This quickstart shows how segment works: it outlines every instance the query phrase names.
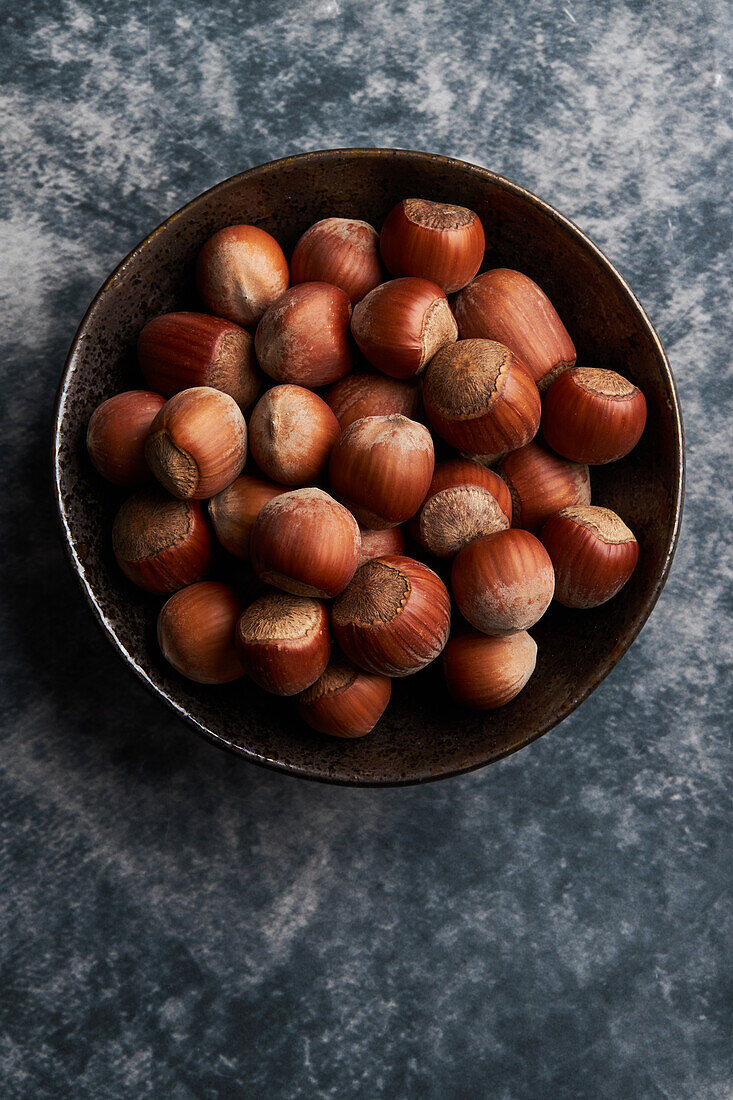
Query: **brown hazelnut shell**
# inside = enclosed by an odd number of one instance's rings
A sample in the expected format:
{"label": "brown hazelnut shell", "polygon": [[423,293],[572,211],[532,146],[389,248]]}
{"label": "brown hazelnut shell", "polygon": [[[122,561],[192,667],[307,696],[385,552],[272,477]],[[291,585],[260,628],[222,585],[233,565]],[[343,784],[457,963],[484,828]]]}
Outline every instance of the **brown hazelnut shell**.
{"label": "brown hazelnut shell", "polygon": [[424,380],[422,394],[427,419],[439,436],[456,449],[472,455],[498,455],[525,445],[535,436],[540,422],[541,403],[537,388],[523,365],[507,347],[494,341],[471,339],[461,340],[439,351],[429,364]]}
{"label": "brown hazelnut shell", "polygon": [[361,537],[361,546],[359,562],[359,566],[370,560],[389,555],[404,555],[406,551],[406,540],[402,527],[397,526],[378,530],[360,529]]}
{"label": "brown hazelnut shell", "polygon": [[320,678],[297,699],[300,716],[310,726],[319,732],[335,737],[354,738],[364,736],[372,730],[381,717],[389,702],[391,694],[391,681],[387,677],[370,673],[356,667],[339,654],[334,657]]}
{"label": "brown hazelnut shell", "polygon": [[239,325],[221,318],[194,312],[173,312],[154,318],[145,325],[138,339],[137,352],[142,375],[151,388],[168,397],[191,387],[207,386],[229,394],[242,409],[249,407],[256,398],[262,384],[262,375],[256,360],[252,335]]}
{"label": "brown hazelnut shell", "polygon": [[640,439],[646,423],[646,401],[641,390],[622,376],[610,370],[583,367],[566,370],[550,387],[545,398],[542,415],[542,427],[545,440],[560,455],[576,462],[594,465],[616,461],[630,452]]}
{"label": "brown hazelnut shell", "polygon": [[312,282],[297,285],[284,292],[270,307],[259,322],[255,336],[255,348],[262,370],[277,382],[292,383],[311,388],[328,385],[343,377],[351,370],[353,359],[348,339],[351,305],[347,294],[339,288],[323,282]]}
{"label": "brown hazelnut shell", "polygon": [[352,423],[343,433],[331,453],[329,464],[329,480],[334,493],[354,514],[362,527],[377,529],[398,525],[415,514],[428,490],[434,467],[434,451],[431,435],[425,426],[398,414],[367,417]]}
{"label": "brown hazelnut shell", "polygon": [[91,461],[99,473],[108,481],[121,487],[131,487],[143,484],[153,478],[145,457],[144,450],[146,438],[153,420],[165,403],[165,398],[150,391],[135,390],[117,394],[103,402],[95,409],[89,421],[86,438],[86,445]]}
{"label": "brown hazelnut shell", "polygon": [[512,525],[537,533],[549,516],[567,506],[588,505],[591,501],[591,490],[589,472],[587,465],[574,463],[559,456],[541,443],[535,441],[503,457],[497,467],[497,472],[506,483],[511,493],[513,510]]}
{"label": "brown hazelnut shell", "polygon": [[337,418],[343,432],[353,422],[368,416],[399,414],[415,420],[420,407],[420,393],[418,384],[393,378],[375,371],[351,373],[324,391],[323,397]]}
{"label": "brown hazelnut shell", "polygon": [[291,276],[293,285],[308,282],[325,282],[338,287],[346,293],[353,306],[384,279],[384,274],[379,255],[379,237],[374,227],[367,222],[353,219],[331,217],[316,222],[298,240],[291,258]]}
{"label": "brown hazelnut shell", "polygon": [[341,592],[351,580],[357,567],[360,549],[360,534],[357,522],[349,511],[325,492],[316,488],[303,488],[284,493],[265,504],[257,516],[250,538],[251,559],[256,574],[265,582],[296,595],[330,598]]}
{"label": "brown hazelnut shell", "polygon": [[142,490],[131,497],[120,507],[113,525],[112,542],[114,554],[121,569],[132,582],[148,591],[161,594],[174,592],[203,578],[210,568],[212,553],[209,532],[199,502],[173,500],[160,490],[156,488]]}
{"label": "brown hazelnut shell", "polygon": [[259,399],[252,412],[249,423],[249,445],[252,457],[266,476],[279,483],[290,486],[302,486],[317,480],[327,465],[330,454],[341,433],[338,420],[324,400],[306,388],[291,384],[273,386]]}
{"label": "brown hazelnut shell", "polygon": [[544,546],[536,537],[527,531],[511,528],[475,540],[465,545],[454,560],[451,575],[451,591],[461,614],[476,629],[493,636],[503,636],[528,629],[540,619],[552,601],[555,583],[552,562]]}
{"label": "brown hazelnut shell", "polygon": [[509,347],[521,361],[543,394],[556,377],[576,361],[576,350],[568,333],[548,297],[531,278],[515,270],[500,268],[484,272],[457,295],[453,305],[461,339],[478,338],[495,340]]}
{"label": "brown hazelnut shell", "polygon": [[631,577],[639,558],[639,545],[633,533],[614,511],[605,508],[593,506],[563,508],[545,522],[540,537],[553,563],[556,580],[555,599],[566,607],[586,609],[601,605],[616,595]]}
{"label": "brown hazelnut shell", "polygon": [[235,626],[241,611],[240,601],[230,586],[216,581],[201,581],[178,591],[167,600],[159,614],[157,624],[158,641],[164,657],[179,673],[196,682],[206,684],[222,684],[240,678],[244,671],[237,655],[234,640]]}
{"label": "brown hazelnut shell", "polygon": [[328,611],[323,601],[281,593],[269,593],[255,600],[242,614],[237,624],[235,638],[241,663],[252,680],[265,690],[281,696],[292,696],[304,691],[320,677],[328,664],[330,653],[330,632]]}
{"label": "brown hazelnut shell", "polygon": [[241,471],[247,456],[247,427],[240,408],[229,395],[209,387],[195,387],[180,392],[169,399],[154,419],[145,444],[145,457],[153,473],[167,491],[179,499],[205,499],[218,493],[233,481]]}
{"label": "brown hazelnut shell", "polygon": [[453,557],[468,541],[509,527],[511,522],[511,497],[507,486],[496,473],[470,460],[459,458],[441,462],[436,465],[432,481],[421,507],[411,523],[411,531],[414,537],[426,551],[440,558]]}
{"label": "brown hazelnut shell", "polygon": [[450,599],[447,589],[436,573],[420,562],[405,556],[389,555],[368,562],[360,567],[351,583],[333,605],[331,619],[335,639],[349,658],[366,671],[394,677],[404,677],[419,671],[439,655],[446,643],[450,629]]}
{"label": "brown hazelnut shell", "polygon": [[482,223],[474,211],[463,207],[421,199],[409,198],[401,201],[388,214],[380,235],[380,250],[386,267],[393,276],[415,276],[429,280],[440,286],[446,294],[455,292],[471,281],[480,267],[484,253],[485,241]]}
{"label": "brown hazelnut shell", "polygon": [[474,709],[494,709],[510,702],[524,688],[536,667],[537,645],[528,633],[521,632],[505,637],[491,637],[472,629],[466,629],[452,636],[442,653],[442,664],[448,690],[455,701],[461,705]]}
{"label": "brown hazelnut shell", "polygon": [[287,491],[285,487],[254,474],[244,473],[223,490],[208,501],[208,510],[218,541],[227,552],[247,562],[250,557],[250,536],[255,521],[263,505],[275,497]]}
{"label": "brown hazelnut shell", "polygon": [[354,309],[351,322],[351,332],[361,352],[372,365],[387,375],[399,379],[408,379],[419,375],[440,348],[455,341],[459,332],[446,297],[440,287],[427,280],[415,278],[402,278],[383,283],[364,297]]}
{"label": "brown hazelnut shell", "polygon": [[243,224],[225,227],[216,233],[205,243],[197,259],[196,276],[198,290],[208,312],[243,326],[256,325],[269,306],[288,288],[289,274],[287,260],[278,243],[270,234],[256,226]]}

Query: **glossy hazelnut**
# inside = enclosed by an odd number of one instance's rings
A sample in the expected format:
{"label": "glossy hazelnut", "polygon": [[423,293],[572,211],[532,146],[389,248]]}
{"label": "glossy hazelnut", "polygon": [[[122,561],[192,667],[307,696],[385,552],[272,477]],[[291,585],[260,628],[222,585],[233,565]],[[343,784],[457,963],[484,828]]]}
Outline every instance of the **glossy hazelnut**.
{"label": "glossy hazelnut", "polygon": [[384,279],[379,253],[379,238],[375,229],[367,222],[348,218],[330,217],[317,222],[304,233],[296,244],[291,261],[291,276],[293,285],[308,282],[324,282],[338,287],[346,293],[353,306]]}
{"label": "glossy hazelnut", "polygon": [[266,312],[258,325],[255,337],[255,349],[262,369],[275,381],[313,388],[327,385],[341,378],[351,370],[352,355],[348,340],[351,305],[347,294],[337,287],[321,282],[311,282],[292,287],[280,296]]}
{"label": "glossy hazelnut", "polygon": [[160,611],[157,626],[158,641],[164,657],[176,670],[189,679],[204,684],[221,684],[240,678],[244,672],[238,657],[234,640],[235,626],[241,610],[240,602],[234,592],[227,584],[211,581],[201,581],[181,590],[171,596]]}
{"label": "glossy hazelnut", "polygon": [[404,555],[406,550],[406,540],[401,526],[376,530],[360,529],[361,537],[361,548],[359,560],[359,565],[365,564],[364,562],[388,555]]}
{"label": "glossy hazelnut", "polygon": [[412,522],[412,534],[421,546],[430,553],[441,558],[453,557],[465,545],[474,539],[508,528],[511,522],[511,497],[506,485],[497,474],[472,461],[465,459],[451,459],[436,465],[432,481],[422,505]]}
{"label": "glossy hazelnut", "polygon": [[508,348],[491,340],[470,339],[459,341],[439,351],[429,364],[423,383],[423,401],[426,415],[433,428],[447,443],[468,454],[481,456],[498,455],[522,446],[533,438],[539,426],[541,406],[538,390],[528,373]]}
{"label": "glossy hazelnut", "polygon": [[107,480],[119,486],[131,487],[149,481],[152,475],[145,459],[144,450],[145,441],[152,422],[165,403],[165,399],[158,394],[148,391],[136,390],[118,394],[108,399],[96,408],[89,421],[86,438],[87,449],[91,460],[98,472]]}
{"label": "glossy hazelnut", "polygon": [[391,555],[367,562],[359,568],[351,583],[335,602],[332,611],[332,627],[337,643],[350,659],[367,671],[393,677],[404,677],[419,671],[439,655],[448,640],[450,625],[450,597],[441,579],[425,565],[408,557]]}
{"label": "glossy hazelnut", "polygon": [[362,527],[378,529],[396,525],[410,518],[418,509],[429,487],[434,467],[434,452],[431,435],[425,427],[400,415],[366,417],[351,424],[341,436],[331,454],[329,465],[329,480],[334,493],[355,515]]}
{"label": "glossy hazelnut", "polygon": [[341,433],[339,422],[327,404],[313,392],[297,385],[286,384],[273,387],[260,398],[253,410],[249,424],[249,445],[252,456],[262,471],[276,482],[291,486],[302,486],[317,479],[326,466],[330,454]]}
{"label": "glossy hazelnut", "polygon": [[114,522],[112,534],[113,551],[121,569],[132,582],[145,590],[160,594],[174,592],[201,579],[208,571],[211,561],[211,539],[199,502],[172,500],[158,488],[143,490],[128,499],[119,510]]}
{"label": "glossy hazelnut", "polygon": [[638,561],[639,549],[635,536],[617,514],[609,509],[595,506],[564,508],[548,519],[542,528],[541,539],[553,563],[556,579],[555,599],[568,608],[591,608],[601,605],[617,594],[630,578]]}
{"label": "glossy hazelnut", "polygon": [[513,525],[537,533],[546,519],[555,512],[567,506],[588,505],[592,499],[588,466],[563,459],[541,443],[533,442],[509,454],[498,464],[497,471],[508,486],[511,494],[513,511],[512,520]]}
{"label": "glossy hazelnut", "polygon": [[537,622],[548,608],[554,593],[554,573],[551,559],[541,542],[529,532],[512,528],[470,542],[461,549],[453,564],[451,576],[451,589],[458,608],[469,623],[477,629],[489,635],[501,636],[526,630]]}
{"label": "glossy hazelnut", "polygon": [[457,327],[445,294],[436,284],[423,279],[405,278],[391,281],[378,286],[356,305],[351,322],[351,330],[356,342],[366,359],[375,367],[384,373],[398,379],[408,379],[420,374],[438,350],[457,339]]}
{"label": "glossy hazelnut", "polygon": [[320,678],[297,699],[300,717],[310,726],[319,732],[336,737],[353,738],[364,736],[372,730],[381,717],[389,702],[391,694],[391,682],[389,678],[365,672],[338,655],[330,663]]}
{"label": "glossy hazelnut", "polygon": [[141,371],[149,386],[168,397],[186,389],[199,386],[208,386],[229,394],[243,410],[253,403],[261,387],[262,377],[255,357],[253,336],[238,325],[221,318],[194,312],[176,312],[156,317],[146,324],[138,339],[137,350]]}
{"label": "glossy hazelnut", "polygon": [[646,401],[641,390],[622,376],[610,370],[582,367],[568,370],[553,383],[546,395],[542,416],[543,435],[550,447],[566,458],[585,464],[604,464],[622,458],[632,450],[642,435],[646,421]]}
{"label": "glossy hazelnut", "polygon": [[466,630],[451,637],[443,652],[442,661],[446,684],[453,699],[461,705],[475,709],[493,709],[504,705],[517,696],[531,677],[536,665],[537,645],[526,631],[503,637],[491,637],[474,630]]}
{"label": "glossy hazelnut", "polygon": [[249,561],[250,556],[250,540],[251,532],[258,514],[264,504],[285,492],[285,488],[253,474],[243,474],[223,490],[208,501],[208,510],[218,541],[227,552],[238,558]]}
{"label": "glossy hazelnut", "polygon": [[350,581],[357,567],[360,549],[359,528],[352,514],[328,494],[317,488],[302,488],[281,494],[263,506],[255,522],[250,541],[251,560],[256,573],[263,581],[283,590],[298,595],[330,598],[341,592]]}
{"label": "glossy hazelnut", "polygon": [[482,263],[485,242],[483,226],[478,216],[470,209],[449,204],[414,198],[401,200],[388,214],[380,235],[380,250],[387,269],[393,276],[415,276],[429,280],[440,286],[446,294],[457,291],[472,280]]}
{"label": "glossy hazelnut", "polygon": [[209,387],[195,387],[180,392],[169,399],[153,420],[145,445],[145,457],[152,472],[167,491],[179,499],[204,499],[219,493],[237,477],[245,463],[247,451],[247,427],[240,408],[229,395]]}
{"label": "glossy hazelnut", "polygon": [[342,431],[355,421],[368,416],[399,414],[415,420],[421,403],[418,384],[400,380],[375,372],[360,372],[350,374],[333,385],[324,394],[324,399],[337,417]]}
{"label": "glossy hazelnut", "polygon": [[246,672],[263,689],[282,696],[291,696],[303,691],[320,677],[328,664],[330,653],[329,616],[325,605],[319,600],[282,593],[272,593],[255,600],[242,614],[237,624],[235,637],[240,660]]}
{"label": "glossy hazelnut", "polygon": [[232,225],[217,232],[207,241],[199,254],[196,267],[196,275],[198,290],[207,310],[218,317],[233,321],[244,327],[256,324],[268,308],[286,289],[289,283],[289,270],[285,256],[276,240],[266,231],[251,225]]}
{"label": "glossy hazelnut", "polygon": [[549,299],[533,280],[518,271],[502,268],[483,272],[457,296],[453,306],[461,338],[479,338],[495,340],[509,347],[524,365],[542,393],[561,372],[576,362],[576,350],[568,333]]}

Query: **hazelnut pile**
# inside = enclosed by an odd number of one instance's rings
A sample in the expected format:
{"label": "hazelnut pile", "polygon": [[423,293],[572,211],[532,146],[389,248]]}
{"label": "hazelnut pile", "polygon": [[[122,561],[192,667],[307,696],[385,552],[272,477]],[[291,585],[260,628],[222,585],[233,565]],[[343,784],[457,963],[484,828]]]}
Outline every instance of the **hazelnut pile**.
{"label": "hazelnut pile", "polygon": [[[380,234],[364,221],[332,217],[313,224],[296,243],[290,265],[274,237],[254,225],[232,225],[212,235],[197,258],[197,287],[205,312],[174,312],[150,320],[138,337],[138,361],[147,388],[121,393],[100,404],[90,419],[86,446],[99,474],[118,486],[139,488],[117,512],[111,537],[118,565],[132,582],[150,592],[169,596],[158,617],[158,642],[167,661],[184,677],[215,685],[246,675],[269,693],[294,697],[303,720],[319,732],[357,738],[372,730],[389,703],[392,678],[411,675],[441,656],[448,691],[463,706],[498,708],[519,694],[535,668],[537,645],[527,632],[555,599],[569,608],[592,608],[612,598],[631,576],[638,558],[638,542],[618,514],[592,504],[588,465],[613,462],[632,450],[645,428],[646,402],[638,387],[613,371],[576,365],[576,348],[541,287],[521,272],[499,268],[477,275],[486,244],[480,218],[468,208],[407,198],[390,211]],[[258,584],[246,607],[232,585],[207,578],[216,558],[226,554],[246,565]]]}

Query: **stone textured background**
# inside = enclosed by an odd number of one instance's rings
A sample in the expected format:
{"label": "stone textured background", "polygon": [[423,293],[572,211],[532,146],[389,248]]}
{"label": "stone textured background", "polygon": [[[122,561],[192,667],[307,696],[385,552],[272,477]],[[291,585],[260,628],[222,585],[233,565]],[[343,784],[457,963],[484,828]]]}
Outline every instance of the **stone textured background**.
{"label": "stone textured background", "polygon": [[[3,1097],[263,1098],[358,1097],[519,1100],[566,1097],[728,1100],[730,1004],[724,953],[728,906],[731,607],[730,327],[730,9],[723,3],[472,0],[325,0],[228,3],[4,1],[3,166],[0,288],[2,295],[2,771],[0,778],[0,1075]],[[103,641],[62,556],[51,505],[48,448],[53,395],[68,344],[95,289],[124,253],[173,209],[223,177],[288,152],[347,145],[405,146],[452,154],[487,166],[541,194],[584,228],[626,275],[656,324],[676,372],[686,419],[689,464],[685,526],[672,576],[650,622],[626,658],[580,711],[533,747],[485,771],[424,788],[387,791],[332,789],[258,770],[207,747],[143,690]]]}

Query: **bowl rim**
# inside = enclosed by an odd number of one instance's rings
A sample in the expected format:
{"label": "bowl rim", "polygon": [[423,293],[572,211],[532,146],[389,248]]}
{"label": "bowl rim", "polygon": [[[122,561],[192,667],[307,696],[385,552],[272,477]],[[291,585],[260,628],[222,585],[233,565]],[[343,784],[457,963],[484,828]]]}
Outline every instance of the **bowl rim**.
{"label": "bowl rim", "polygon": [[[101,284],[80,321],[66,357],[54,402],[51,456],[54,497],[58,522],[67,557],[99,627],[123,658],[124,664],[156,695],[210,743],[244,760],[288,776],[345,787],[395,787],[414,786],[458,776],[484,768],[530,745],[569,716],[603,681],[634,642],[651,613],[668,578],[680,535],[685,491],[685,447],[683,419],[676,382],[663,345],[641,302],[613,263],[576,224],[543,199],[508,178],[476,164],[440,154],[402,148],[382,147],[344,147],[293,154],[257,165],[219,181],[178,208],[134,246]],[[63,496],[61,451],[66,404],[75,369],[75,360],[88,323],[102,297],[126,272],[128,266],[153,240],[202,199],[250,176],[277,171],[284,167],[312,160],[338,160],[346,156],[366,159],[407,157],[474,173],[539,208],[589,249],[618,283],[649,333],[661,361],[669,394],[675,434],[674,509],[672,533],[656,583],[640,609],[628,633],[597,672],[556,716],[518,743],[487,760],[435,773],[391,779],[366,779],[316,774],[304,767],[268,757],[228,740],[197,720],[173,696],[153,682],[145,668],[124,648],[111,622],[106,617],[87,578],[75,547]]]}

